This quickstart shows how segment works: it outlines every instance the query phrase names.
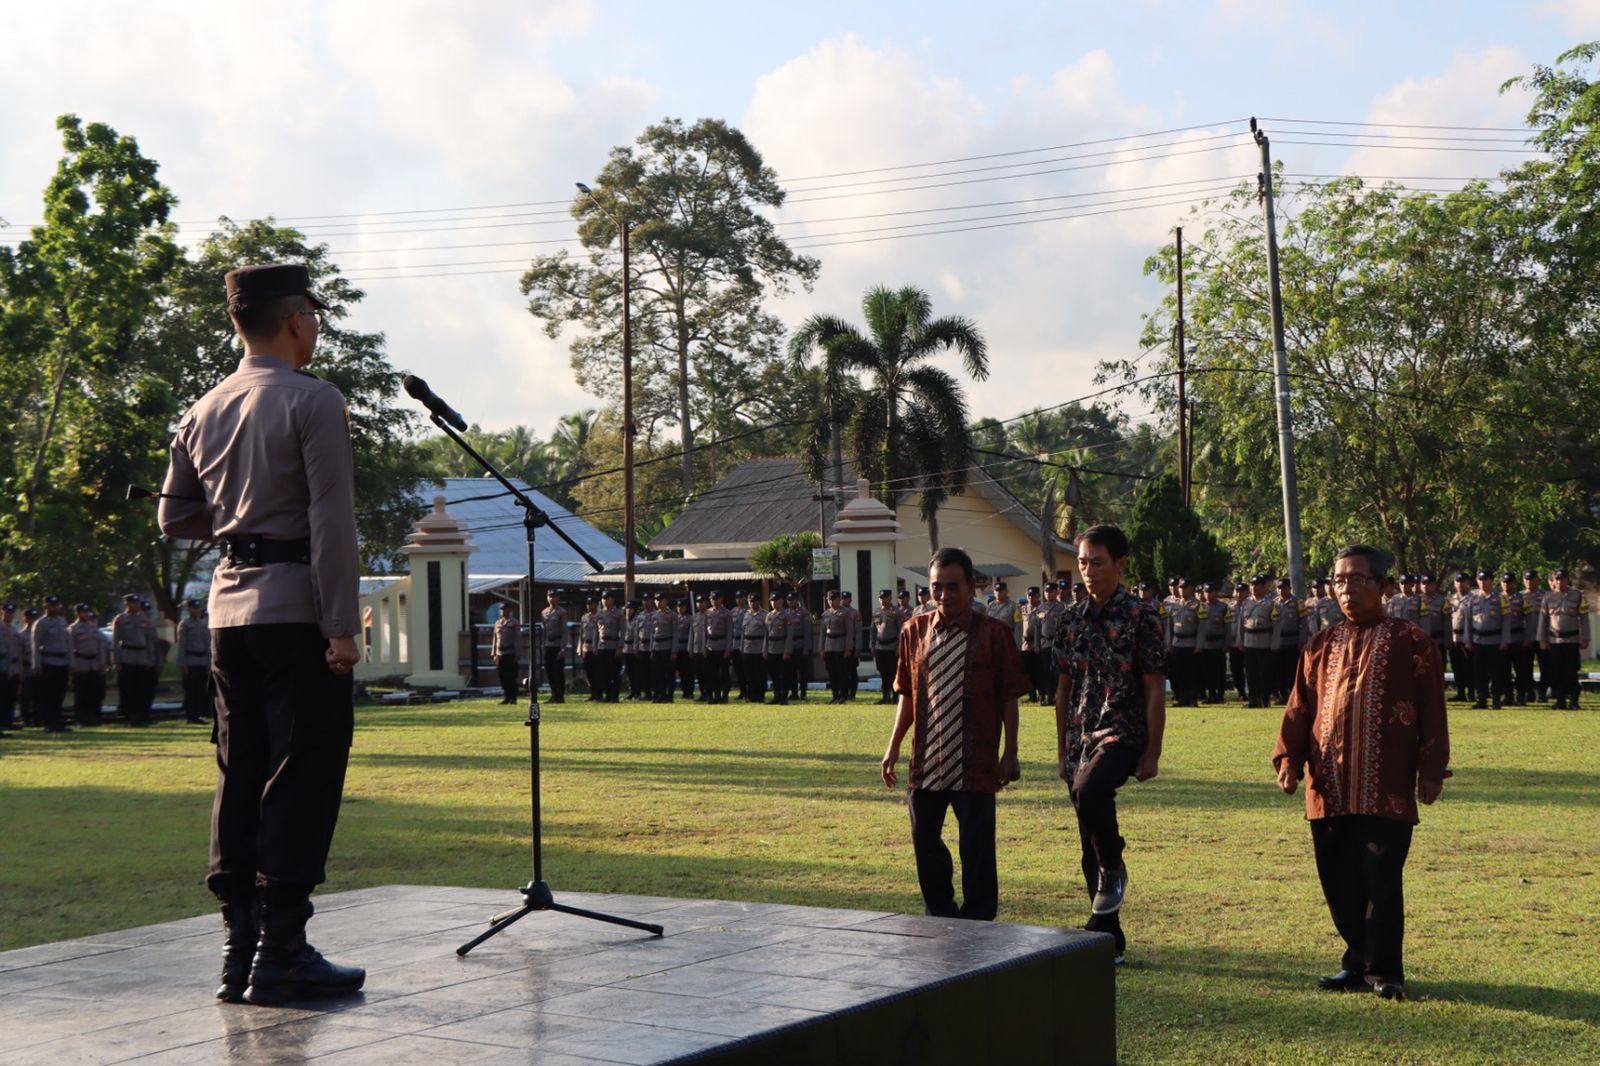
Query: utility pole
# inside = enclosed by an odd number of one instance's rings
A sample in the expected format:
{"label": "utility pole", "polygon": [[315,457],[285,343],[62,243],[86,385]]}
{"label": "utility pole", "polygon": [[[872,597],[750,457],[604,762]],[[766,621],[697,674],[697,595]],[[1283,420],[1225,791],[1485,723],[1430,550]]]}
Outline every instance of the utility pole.
{"label": "utility pole", "polygon": [[1276,404],[1288,571],[1294,595],[1300,599],[1306,595],[1293,447],[1293,435],[1284,333],[1275,216],[1272,167],[1269,140],[1253,116],[1250,120],[1250,130],[1260,150],[1261,164],[1259,187],[1265,213],[1276,398]]}
{"label": "utility pole", "polygon": [[1183,270],[1183,231],[1180,225],[1176,230],[1177,319],[1176,324],[1177,364],[1178,461],[1180,477],[1180,494],[1185,508],[1192,505],[1190,482],[1189,450],[1191,445],[1187,431],[1188,409],[1186,398],[1186,353],[1184,329]]}

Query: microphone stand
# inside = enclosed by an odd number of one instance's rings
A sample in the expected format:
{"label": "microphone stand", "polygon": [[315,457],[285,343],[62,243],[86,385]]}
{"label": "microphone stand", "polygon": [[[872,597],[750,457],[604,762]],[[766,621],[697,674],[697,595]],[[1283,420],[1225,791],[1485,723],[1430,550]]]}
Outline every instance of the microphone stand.
{"label": "microphone stand", "polygon": [[[530,653],[527,674],[529,701],[525,726],[529,729],[530,755],[532,836],[532,879],[518,890],[524,903],[518,908],[492,916],[488,929],[456,950],[457,956],[466,956],[471,950],[534,911],[548,910],[641,930],[659,937],[665,933],[662,926],[569,906],[556,902],[543,876],[540,756],[540,710],[538,688],[541,649],[534,638],[537,629],[529,619]],[[528,586],[531,593],[535,571],[535,535],[538,528],[548,526],[598,572],[603,566],[563,530],[551,522],[549,516],[529,496],[510,481],[437,414],[432,414],[431,421],[506,489],[522,509],[526,540]]]}

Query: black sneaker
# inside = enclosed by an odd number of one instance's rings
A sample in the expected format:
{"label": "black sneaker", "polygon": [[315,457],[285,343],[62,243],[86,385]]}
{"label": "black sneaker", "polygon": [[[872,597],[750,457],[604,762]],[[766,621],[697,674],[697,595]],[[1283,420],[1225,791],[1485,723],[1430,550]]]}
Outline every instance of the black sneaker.
{"label": "black sneaker", "polygon": [[1126,866],[1121,869],[1113,871],[1102,868],[1099,873],[1098,885],[1092,904],[1091,910],[1093,915],[1104,915],[1117,913],[1122,905],[1128,882]]}

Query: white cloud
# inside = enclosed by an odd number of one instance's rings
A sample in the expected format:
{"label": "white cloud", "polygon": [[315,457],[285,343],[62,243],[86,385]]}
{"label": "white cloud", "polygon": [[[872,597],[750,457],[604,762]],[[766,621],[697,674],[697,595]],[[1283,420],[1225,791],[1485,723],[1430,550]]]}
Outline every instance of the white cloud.
{"label": "white cloud", "polygon": [[1538,10],[1542,16],[1558,18],[1566,32],[1576,37],[1585,37],[1593,34],[1600,29],[1600,0],[1551,0],[1540,5]]}

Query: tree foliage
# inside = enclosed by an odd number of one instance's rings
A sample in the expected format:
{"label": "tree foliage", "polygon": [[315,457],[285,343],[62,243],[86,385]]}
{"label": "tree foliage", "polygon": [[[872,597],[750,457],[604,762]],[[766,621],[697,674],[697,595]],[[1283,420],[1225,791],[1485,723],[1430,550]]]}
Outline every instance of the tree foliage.
{"label": "tree foliage", "polygon": [[[968,406],[960,380],[929,361],[947,350],[960,354],[966,375],[981,381],[988,377],[988,348],[976,325],[962,316],[932,317],[931,301],[922,289],[876,287],[864,294],[862,308],[867,332],[834,315],[814,315],[803,323],[790,340],[789,353],[796,370],[802,370],[815,352],[821,353],[823,398],[841,443],[855,456],[863,476],[876,483],[877,496],[890,508],[911,491],[920,491],[922,516],[932,524],[940,505],[965,488],[974,455],[968,433]],[[808,477],[823,480],[823,426],[818,422],[806,460]]]}
{"label": "tree foliage", "polygon": [[593,195],[578,194],[571,207],[587,254],[580,259],[563,251],[535,259],[520,283],[530,310],[553,339],[573,324],[584,331],[571,345],[577,383],[612,404],[619,403],[622,389],[622,282],[619,249],[622,223],[630,230],[633,344],[633,412],[636,426],[649,439],[667,425],[678,429],[680,493],[692,493],[697,478],[692,449],[705,431],[715,440],[749,425],[791,418],[797,407],[791,382],[780,370],[782,323],[761,308],[765,295],[786,293],[795,282],[808,288],[820,268],[816,260],[791,251],[763,209],[781,206],[785,195],[774,172],[738,130],[719,120],[703,119],[689,127],[676,118],[646,128],[633,146],[616,147],[594,183]]}
{"label": "tree foliage", "polygon": [[796,534],[783,534],[759,546],[751,554],[752,571],[764,577],[773,578],[797,588],[812,578],[812,550],[823,547],[821,537],[817,532],[807,531]]}
{"label": "tree foliage", "polygon": [[1193,509],[1183,505],[1179,480],[1175,472],[1168,471],[1145,483],[1131,511],[1127,529],[1130,545],[1129,579],[1148,581],[1163,589],[1168,576],[1182,576],[1197,584],[1204,581],[1221,582],[1227,580],[1230,560],[1228,554],[1205,527]]}

